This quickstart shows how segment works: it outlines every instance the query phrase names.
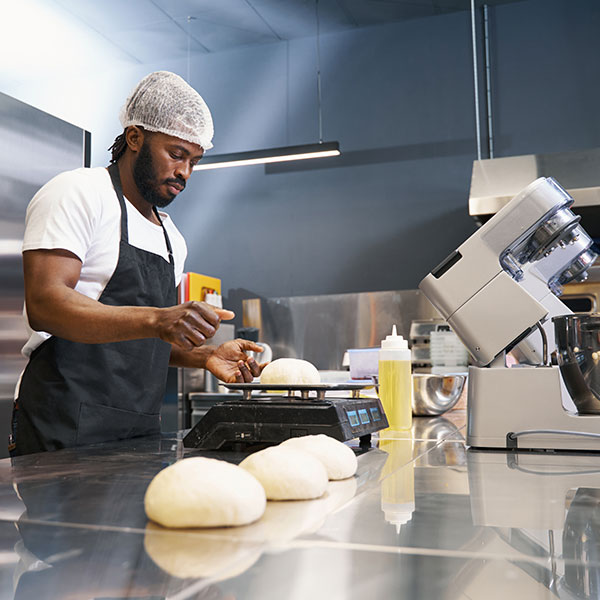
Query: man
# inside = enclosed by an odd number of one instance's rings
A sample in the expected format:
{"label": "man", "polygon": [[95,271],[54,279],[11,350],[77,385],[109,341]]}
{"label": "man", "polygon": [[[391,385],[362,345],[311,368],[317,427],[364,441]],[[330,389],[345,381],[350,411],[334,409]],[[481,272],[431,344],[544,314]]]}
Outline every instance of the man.
{"label": "man", "polygon": [[178,306],[176,287],[180,281],[187,250],[183,238],[166,213],[157,210],[168,205],[184,189],[195,165],[212,145],[213,127],[210,112],[203,100],[183,79],[170,72],[155,72],[142,79],[125,103],[120,116],[124,131],[113,143],[111,165],[106,168],[78,169],[58,175],[36,194],[28,207],[23,247],[26,318],[32,334],[22,352],[30,358],[16,391],[10,449],[12,456],[158,433],[160,429],[160,407],[164,393],[168,365],[205,368],[226,382],[248,382],[261,373],[262,366],[244,352],[248,350],[260,352],[263,348],[249,341],[235,340],[214,348],[203,344],[214,335],[221,319],[233,319],[234,313],[192,301]]}

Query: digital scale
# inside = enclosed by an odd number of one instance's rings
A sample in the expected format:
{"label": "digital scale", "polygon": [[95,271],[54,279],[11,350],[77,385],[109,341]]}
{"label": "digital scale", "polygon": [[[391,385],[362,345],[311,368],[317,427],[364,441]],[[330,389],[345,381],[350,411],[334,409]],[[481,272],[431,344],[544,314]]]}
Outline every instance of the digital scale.
{"label": "digital scale", "polygon": [[[371,383],[311,384],[285,385],[248,383],[241,384],[225,384],[231,390],[242,392],[242,397],[224,401],[213,406],[185,437],[183,441],[185,447],[217,450],[231,448],[238,450],[257,444],[274,445],[292,437],[324,434],[344,442],[359,437],[361,447],[369,447],[371,443],[371,434],[389,426],[379,398],[360,397],[360,390],[374,386]],[[326,392],[349,392],[349,397],[325,398]]]}

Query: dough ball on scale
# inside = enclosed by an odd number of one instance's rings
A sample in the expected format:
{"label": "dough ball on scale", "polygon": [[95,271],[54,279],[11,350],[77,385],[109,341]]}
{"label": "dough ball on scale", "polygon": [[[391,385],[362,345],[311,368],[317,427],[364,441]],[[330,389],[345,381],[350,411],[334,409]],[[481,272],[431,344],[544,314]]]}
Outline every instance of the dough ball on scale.
{"label": "dough ball on scale", "polygon": [[289,358],[281,358],[273,361],[264,368],[261,374],[260,380],[261,384],[297,385],[300,384],[317,384],[321,381],[319,372],[313,364],[305,360]]}

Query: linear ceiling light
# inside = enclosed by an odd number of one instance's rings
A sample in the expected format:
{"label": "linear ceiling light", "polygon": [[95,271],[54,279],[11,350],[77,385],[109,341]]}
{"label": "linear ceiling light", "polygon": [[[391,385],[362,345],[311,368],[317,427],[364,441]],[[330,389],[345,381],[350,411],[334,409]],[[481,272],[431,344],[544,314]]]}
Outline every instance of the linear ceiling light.
{"label": "linear ceiling light", "polygon": [[[320,33],[319,0],[315,0],[316,26],[316,68],[318,113],[319,143],[283,147],[208,156],[202,159],[200,163],[194,167],[194,170],[202,170],[280,162],[337,156],[341,154],[338,142],[323,142],[321,85],[320,58]],[[189,79],[189,57],[190,53],[189,42],[190,38],[189,29],[190,20],[195,17],[188,17],[188,81]]]}
{"label": "linear ceiling light", "polygon": [[327,142],[267,149],[210,156],[203,158],[199,164],[195,166],[193,170],[203,170],[237,166],[254,165],[268,163],[291,161],[316,158],[336,156],[340,155],[339,142]]}

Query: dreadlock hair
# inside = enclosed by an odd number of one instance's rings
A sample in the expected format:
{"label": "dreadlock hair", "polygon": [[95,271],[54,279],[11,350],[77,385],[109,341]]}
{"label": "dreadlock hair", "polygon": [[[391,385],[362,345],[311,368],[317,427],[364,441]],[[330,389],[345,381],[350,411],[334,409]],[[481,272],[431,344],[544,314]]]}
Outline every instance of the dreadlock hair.
{"label": "dreadlock hair", "polygon": [[[124,153],[127,147],[126,134],[126,128],[121,134],[116,137],[112,145],[108,150],[110,151],[112,155],[109,164],[115,164],[119,160]],[[136,126],[144,132],[145,139],[149,139],[154,133],[140,126]]]}
{"label": "dreadlock hair", "polygon": [[110,160],[110,164],[115,164],[121,157],[124,153],[126,149],[127,145],[126,138],[126,134],[125,130],[121,134],[116,137],[112,145],[108,150],[110,151],[112,155]]}

